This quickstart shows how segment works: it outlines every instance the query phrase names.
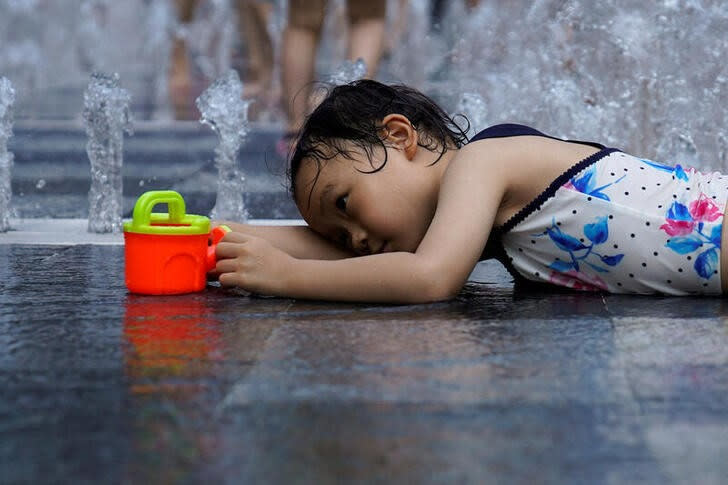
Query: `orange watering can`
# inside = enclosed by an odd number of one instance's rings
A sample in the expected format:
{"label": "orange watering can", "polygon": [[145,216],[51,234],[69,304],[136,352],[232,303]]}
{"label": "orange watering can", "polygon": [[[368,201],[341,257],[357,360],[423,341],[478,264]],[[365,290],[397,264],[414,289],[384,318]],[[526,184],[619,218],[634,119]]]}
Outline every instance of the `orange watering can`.
{"label": "orange watering can", "polygon": [[[207,217],[185,213],[185,202],[181,195],[174,191],[150,191],[141,195],[135,204],[132,220],[124,223],[125,257],[125,279],[128,290],[133,293],[158,295],[163,294],[177,294],[201,291],[206,286],[206,273],[214,268],[216,263],[215,251],[217,244],[230,229],[226,226],[219,226],[210,231],[210,221]],[[153,207],[166,202],[168,209],[167,213],[152,213]]]}

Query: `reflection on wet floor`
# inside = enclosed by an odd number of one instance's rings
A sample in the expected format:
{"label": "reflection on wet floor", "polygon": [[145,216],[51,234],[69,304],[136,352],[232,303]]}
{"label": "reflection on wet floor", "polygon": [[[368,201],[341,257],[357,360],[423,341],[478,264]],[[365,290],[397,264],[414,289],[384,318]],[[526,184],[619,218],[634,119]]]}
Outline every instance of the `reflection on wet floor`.
{"label": "reflection on wet floor", "polygon": [[603,482],[722,483],[728,472],[728,414],[724,408],[728,389],[728,308],[722,299],[621,297],[571,293],[527,293],[514,290],[506,273],[492,265],[481,267],[456,301],[410,306],[370,306],[242,297],[213,286],[195,295],[157,297],[128,295],[123,285],[123,248],[110,246],[31,247],[0,245],[0,434],[0,475],[9,482],[37,482],[51,476],[60,481],[128,482],[219,481],[242,483],[274,482],[461,482],[534,483]]}

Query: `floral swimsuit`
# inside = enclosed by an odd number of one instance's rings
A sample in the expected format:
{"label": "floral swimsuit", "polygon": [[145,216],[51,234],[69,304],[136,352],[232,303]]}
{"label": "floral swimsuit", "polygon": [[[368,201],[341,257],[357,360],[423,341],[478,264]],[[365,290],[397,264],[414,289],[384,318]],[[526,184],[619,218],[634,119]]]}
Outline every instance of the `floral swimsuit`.
{"label": "floral swimsuit", "polygon": [[[532,282],[549,283],[574,289],[642,294],[658,293],[677,295],[700,294],[721,294],[720,257],[722,221],[728,195],[728,178],[716,172],[708,174],[678,165],[674,167],[635,157],[595,143],[573,141],[599,148],[598,152],[576,164],[555,180],[538,196],[502,226],[494,228],[481,259],[498,258],[519,283]],[[529,127],[509,124],[493,126],[477,134],[470,142],[488,138],[526,135],[547,136]]]}

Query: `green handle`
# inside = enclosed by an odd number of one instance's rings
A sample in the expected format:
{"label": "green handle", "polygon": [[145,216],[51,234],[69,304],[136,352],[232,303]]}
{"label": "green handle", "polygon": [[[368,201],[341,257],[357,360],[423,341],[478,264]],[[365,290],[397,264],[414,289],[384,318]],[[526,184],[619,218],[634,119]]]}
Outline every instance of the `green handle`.
{"label": "green handle", "polygon": [[[169,190],[146,192],[139,197],[134,208],[132,221],[124,223],[124,232],[147,234],[186,235],[209,233],[209,219],[203,216],[187,214],[184,200],[178,192]],[[155,206],[162,203],[166,203],[168,207],[168,214],[162,213],[153,213],[152,211]]]}
{"label": "green handle", "polygon": [[169,223],[181,223],[185,215],[186,206],[184,200],[180,194],[175,191],[168,190],[164,191],[150,191],[146,192],[140,196],[135,205],[133,213],[133,225],[149,225],[151,221],[151,217],[152,209],[157,205],[163,203],[168,203]]}

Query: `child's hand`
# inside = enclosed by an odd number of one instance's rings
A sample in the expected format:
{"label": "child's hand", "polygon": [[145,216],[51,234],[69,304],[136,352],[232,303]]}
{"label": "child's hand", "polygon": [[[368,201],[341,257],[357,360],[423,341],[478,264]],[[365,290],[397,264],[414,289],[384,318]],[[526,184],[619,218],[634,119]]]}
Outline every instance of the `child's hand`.
{"label": "child's hand", "polygon": [[280,295],[285,287],[285,278],[289,271],[293,258],[286,253],[278,249],[264,239],[237,232],[230,232],[218,243],[216,253],[218,260],[214,272],[218,275],[218,279],[222,286],[237,286],[251,292],[268,295]]}

